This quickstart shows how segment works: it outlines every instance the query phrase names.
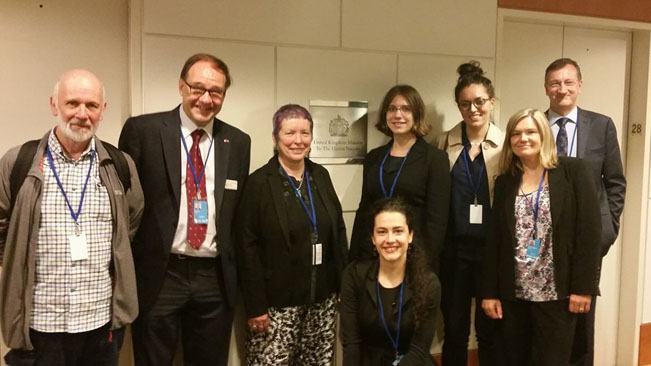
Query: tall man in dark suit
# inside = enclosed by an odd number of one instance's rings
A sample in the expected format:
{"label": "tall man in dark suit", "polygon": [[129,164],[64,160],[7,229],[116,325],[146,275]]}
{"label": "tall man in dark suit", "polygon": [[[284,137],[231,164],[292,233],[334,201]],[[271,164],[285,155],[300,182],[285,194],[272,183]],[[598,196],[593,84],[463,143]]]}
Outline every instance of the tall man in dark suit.
{"label": "tall man in dark suit", "polygon": [[171,366],[180,333],[184,352],[185,365],[227,365],[230,335],[237,292],[236,263],[231,229],[235,210],[248,174],[250,159],[250,139],[248,135],[217,118],[231,80],[226,63],[211,55],[197,54],[188,59],[182,69],[178,85],[183,104],[171,111],[144,115],[127,119],[120,136],[119,147],[133,156],[140,176],[145,196],[145,213],[133,244],[140,309],[140,315],[133,326],[135,365]]}
{"label": "tall man in dark suit", "polygon": [[[602,258],[617,238],[621,215],[624,204],[626,185],[615,126],[611,118],[594,112],[584,110],[577,107],[577,98],[581,91],[582,83],[580,67],[573,59],[563,58],[554,61],[547,68],[545,74],[545,91],[551,103],[547,115],[555,137],[559,155],[577,157],[589,162],[598,194],[601,211],[602,229],[600,246]],[[584,315],[579,315],[572,359],[574,365],[593,366],[594,340],[594,330],[596,298],[593,298],[590,311]],[[599,281],[598,276],[595,281]]]}

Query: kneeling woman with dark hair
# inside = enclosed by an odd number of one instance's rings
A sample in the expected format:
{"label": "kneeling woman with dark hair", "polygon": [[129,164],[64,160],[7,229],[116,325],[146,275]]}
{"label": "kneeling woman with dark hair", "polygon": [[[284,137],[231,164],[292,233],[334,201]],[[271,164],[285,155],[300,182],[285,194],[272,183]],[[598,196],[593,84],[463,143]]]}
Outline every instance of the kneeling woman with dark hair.
{"label": "kneeling woman with dark hair", "polygon": [[401,198],[379,200],[371,211],[373,226],[370,234],[377,254],[373,259],[353,261],[344,272],[341,288],[341,334],[345,366],[424,365],[435,365],[429,352],[435,330],[435,319],[440,301],[440,285],[437,277],[429,269],[423,250],[414,242],[413,217],[411,210]]}

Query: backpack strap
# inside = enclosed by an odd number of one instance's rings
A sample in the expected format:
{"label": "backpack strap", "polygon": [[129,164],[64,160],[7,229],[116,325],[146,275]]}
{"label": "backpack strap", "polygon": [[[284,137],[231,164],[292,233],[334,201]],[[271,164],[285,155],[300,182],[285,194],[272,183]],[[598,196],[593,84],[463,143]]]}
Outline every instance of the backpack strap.
{"label": "backpack strap", "polygon": [[10,210],[12,210],[16,200],[17,195],[30,169],[40,140],[32,140],[22,144],[15,161],[10,176],[10,191],[11,193]]}
{"label": "backpack strap", "polygon": [[[32,140],[23,144],[20,149],[11,171],[10,180],[10,190],[11,194],[10,209],[13,209],[17,195],[30,169],[39,144],[41,140]],[[114,163],[114,165],[125,192],[131,188],[131,175],[127,161],[123,153],[113,145],[107,142],[101,141]]]}
{"label": "backpack strap", "polygon": [[113,145],[105,141],[101,141],[113,161],[116,170],[119,178],[122,184],[125,194],[131,187],[131,175],[128,164],[123,152]]}

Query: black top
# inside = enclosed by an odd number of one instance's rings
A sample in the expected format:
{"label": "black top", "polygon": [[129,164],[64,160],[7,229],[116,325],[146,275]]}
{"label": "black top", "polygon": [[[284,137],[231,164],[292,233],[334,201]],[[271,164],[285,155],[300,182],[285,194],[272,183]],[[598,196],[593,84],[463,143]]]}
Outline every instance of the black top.
{"label": "black top", "polygon": [[[474,160],[470,159],[468,152],[471,146],[466,133],[464,124],[462,128],[462,141],[464,149],[457,159],[450,174],[452,183],[450,213],[449,234],[456,246],[455,250],[458,255],[474,257],[478,249],[476,245],[485,239],[488,218],[490,214],[490,196],[483,152],[479,153]],[[468,178],[465,162],[466,160],[472,177],[472,184],[476,186],[478,181],[481,180],[477,194],[477,203],[482,206],[482,224],[470,224],[469,218],[470,204],[474,204],[475,196],[474,189]],[[462,240],[468,238],[475,240]],[[465,246],[466,242],[471,245]],[[480,171],[482,175],[479,177]]]}
{"label": "black top", "polygon": [[[378,261],[370,259],[352,262],[343,273],[340,310],[341,318],[341,339],[343,347],[343,366],[390,366],[395,359],[395,352],[382,323],[379,313],[377,294],[377,279]],[[432,273],[430,278],[434,283],[434,291],[427,318],[422,321],[418,329],[414,329],[413,316],[413,294],[408,275],[405,279],[400,337],[399,344],[399,352],[405,356],[400,363],[401,366],[420,365],[434,365],[433,360],[429,352],[435,334],[435,320],[440,301],[440,285],[436,276]],[[398,318],[398,296],[400,287],[380,291],[385,318],[392,336],[395,337]]]}
{"label": "black top", "polygon": [[[598,295],[599,240],[601,233],[601,216],[596,192],[587,163],[583,159],[561,157],[556,168],[548,170],[548,181],[552,222],[553,261],[556,290],[559,298],[567,298],[570,294],[587,295]],[[483,272],[481,298],[489,299],[515,300],[515,268],[514,249],[518,243],[515,234],[516,219],[514,213],[515,199],[518,194],[521,180],[521,174],[512,175],[505,174],[498,177],[495,186],[494,203],[483,262]]]}
{"label": "black top", "polygon": [[[440,253],[443,247],[448,218],[450,194],[450,186],[449,161],[446,153],[428,143],[420,136],[409,153],[395,187],[394,197],[400,196],[406,198],[415,208],[415,230],[418,242],[422,243],[434,272],[438,272]],[[379,174],[382,161],[392,145],[391,141],[385,145],[372,150],[368,153],[364,161],[364,166],[361,198],[355,218],[351,241],[350,254],[351,259],[372,257],[373,247],[370,238],[370,224],[369,212],[374,202],[384,197],[380,184]],[[384,167],[385,172],[397,171],[394,160],[402,164],[402,158],[396,158],[388,157]],[[396,173],[384,173],[384,178],[385,191],[389,192]]]}
{"label": "black top", "polygon": [[[270,306],[278,308],[307,304],[311,302],[312,272],[312,226],[292,187],[282,173],[276,155],[264,166],[249,175],[237,213],[236,228],[238,243],[238,266],[241,277],[241,285],[248,319],[265,314]],[[318,226],[319,240],[323,244],[324,264],[317,269],[316,301],[323,300],[326,295],[337,292],[341,273],[347,262],[347,242],[341,207],[327,170],[306,158],[305,164],[309,173]],[[303,196],[307,198],[306,182],[302,183]]]}
{"label": "black top", "polygon": [[[332,224],[328,218],[326,208],[318,192],[319,188],[311,175],[309,176],[317,223],[318,238],[313,235],[313,226],[293,189],[279,168],[279,175],[286,193],[284,197],[286,206],[288,210],[288,225],[290,240],[292,261],[299,261],[304,263],[302,276],[311,277],[314,270],[315,282],[315,288],[311,289],[311,283],[303,281],[302,285],[307,287],[293,294],[297,297],[292,300],[296,305],[307,303],[324,301],[329,295],[337,291],[338,287],[335,276],[336,270],[332,269],[333,245]],[[322,264],[313,266],[308,265],[313,255],[312,246],[317,243],[322,244]],[[304,180],[301,184],[292,177],[296,187],[300,186],[301,198],[311,214],[311,209],[307,185]],[[304,298],[305,294],[310,294],[314,291],[315,297]]]}

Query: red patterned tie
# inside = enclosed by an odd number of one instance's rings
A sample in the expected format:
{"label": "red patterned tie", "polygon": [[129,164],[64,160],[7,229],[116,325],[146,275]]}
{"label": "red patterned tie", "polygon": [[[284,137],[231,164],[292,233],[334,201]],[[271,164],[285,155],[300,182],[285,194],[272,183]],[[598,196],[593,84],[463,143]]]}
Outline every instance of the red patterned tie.
{"label": "red patterned tie", "polygon": [[[198,199],[194,177],[189,161],[186,166],[187,209],[188,217],[187,240],[194,249],[199,249],[204,241],[206,236],[207,224],[198,224],[194,222],[194,201]],[[202,129],[197,129],[191,133],[193,142],[190,152],[190,156],[194,167],[195,173],[197,177],[201,176],[199,187],[200,189],[200,199],[207,201],[205,177],[205,174],[201,174],[203,169],[203,163],[199,147],[199,142],[204,132]]]}

